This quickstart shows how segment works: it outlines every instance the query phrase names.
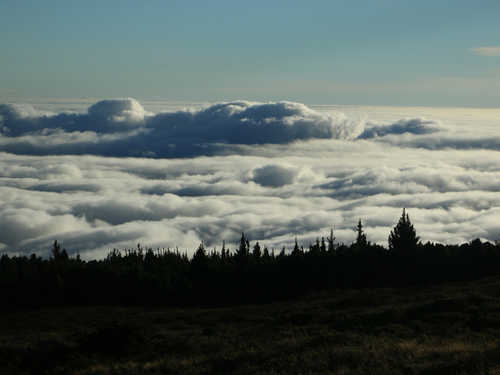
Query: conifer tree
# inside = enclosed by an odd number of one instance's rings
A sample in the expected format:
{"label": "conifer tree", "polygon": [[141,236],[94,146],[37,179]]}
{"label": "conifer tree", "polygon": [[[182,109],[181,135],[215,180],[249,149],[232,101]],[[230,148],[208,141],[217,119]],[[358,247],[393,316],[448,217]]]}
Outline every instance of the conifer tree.
{"label": "conifer tree", "polygon": [[404,208],[402,215],[398,223],[393,230],[390,235],[388,239],[389,245],[389,250],[409,252],[414,251],[420,239],[416,234],[416,230],[411,222],[408,213],[407,215]]}
{"label": "conifer tree", "polygon": [[319,237],[317,237],[315,245],[311,244],[310,245],[309,253],[312,255],[317,256],[320,254],[320,249],[321,247]]}
{"label": "conifer tree", "polygon": [[225,239],[223,242],[221,253],[221,259],[223,264],[225,264],[226,260],[226,252]]}
{"label": "conifer tree", "polygon": [[254,247],[253,246],[253,251],[252,256],[255,262],[259,262],[261,260],[262,252],[261,248],[258,242],[257,241]]}
{"label": "conifer tree", "polygon": [[359,219],[357,227],[357,232],[356,245],[359,250],[364,250],[370,244],[367,240],[366,234],[364,232],[361,219]]}
{"label": "conifer tree", "polygon": [[199,268],[203,268],[206,264],[208,259],[207,256],[203,241],[201,243],[196,251],[193,255],[192,261],[191,261],[194,267],[199,270]]}
{"label": "conifer tree", "polygon": [[271,258],[267,246],[265,246],[263,251],[263,255],[262,258],[263,262],[267,262],[270,261]]}
{"label": "conifer tree", "polygon": [[61,261],[65,262],[69,262],[69,255],[66,249],[64,247],[63,250],[62,249],[60,257]]}
{"label": "conifer tree", "polygon": [[52,250],[53,259],[59,259],[61,254],[60,244],[56,240],[54,244],[54,248]]}
{"label": "conifer tree", "polygon": [[320,250],[322,254],[325,254],[327,250],[325,240],[323,236],[321,242],[320,246]]}
{"label": "conifer tree", "polygon": [[333,229],[331,229],[331,231],[330,235],[327,239],[328,243],[328,253],[332,253],[332,255],[335,251],[335,243],[334,245],[335,238],[333,233]]}
{"label": "conifer tree", "polygon": [[250,244],[243,231],[239,246],[234,255],[234,258],[238,267],[240,268],[244,268],[247,264],[250,257]]}
{"label": "conifer tree", "polygon": [[298,245],[297,238],[298,237],[295,237],[295,241],[294,248],[292,251],[291,255],[294,256],[301,255],[303,253],[299,247]]}

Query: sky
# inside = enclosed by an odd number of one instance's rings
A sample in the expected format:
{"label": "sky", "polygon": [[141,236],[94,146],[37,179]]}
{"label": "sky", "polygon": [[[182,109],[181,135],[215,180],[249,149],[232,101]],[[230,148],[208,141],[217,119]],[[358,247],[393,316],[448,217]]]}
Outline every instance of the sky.
{"label": "sky", "polygon": [[387,238],[405,209],[423,242],[459,244],[478,239],[494,242],[500,239],[500,154],[500,30],[498,1],[254,1],[0,1],[0,254],[49,256],[55,239],[73,256],[80,252],[83,259],[102,259],[115,248],[121,250],[143,247],[175,249],[192,254],[202,241],[207,248],[220,250],[223,242],[234,252],[243,231],[251,242],[280,251],[284,245],[291,251],[295,238],[304,247],[333,231],[338,243],[351,244],[360,218],[369,241],[387,247]]}
{"label": "sky", "polygon": [[430,1],[390,0],[318,1],[63,1],[1,1],[0,24],[0,102],[10,102],[25,98],[133,98],[139,100],[206,102],[234,101],[239,99],[262,102],[294,101],[307,104],[497,108],[500,97],[500,2],[493,0],[471,1],[449,0]]}

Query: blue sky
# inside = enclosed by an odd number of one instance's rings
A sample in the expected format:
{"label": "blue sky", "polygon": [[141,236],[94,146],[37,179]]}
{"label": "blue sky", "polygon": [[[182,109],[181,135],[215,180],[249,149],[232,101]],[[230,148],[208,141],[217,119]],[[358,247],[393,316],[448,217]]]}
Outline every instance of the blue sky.
{"label": "blue sky", "polygon": [[129,97],[141,100],[193,101],[214,102],[241,99],[264,102],[287,100],[309,104],[482,107],[499,107],[500,97],[500,1],[454,1],[353,0],[349,1],[15,1],[0,1],[0,102],[31,97],[71,98],[80,97],[108,98]]}

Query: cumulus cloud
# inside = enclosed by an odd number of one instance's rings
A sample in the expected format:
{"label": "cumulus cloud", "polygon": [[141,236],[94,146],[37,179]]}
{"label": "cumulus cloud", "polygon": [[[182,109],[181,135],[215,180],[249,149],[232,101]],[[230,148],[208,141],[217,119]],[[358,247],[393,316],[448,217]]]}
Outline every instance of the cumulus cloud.
{"label": "cumulus cloud", "polygon": [[333,111],[315,111],[302,104],[289,102],[263,103],[240,101],[214,104],[197,109],[187,108],[155,113],[147,112],[141,104],[133,99],[114,99],[101,101],[92,105],[83,113],[56,113],[37,110],[26,104],[0,104],[0,150],[15,154],[38,155],[91,155],[127,157],[170,158],[224,155],[245,155],[256,148],[244,146],[273,144],[286,147],[290,144],[318,140],[353,142],[368,140],[415,148],[443,149],[447,148],[466,149],[477,148],[500,149],[500,135],[492,134],[491,129],[454,128],[438,120],[424,117],[404,117],[392,122],[379,121],[360,114],[348,117],[342,113]]}
{"label": "cumulus cloud", "polygon": [[[361,114],[348,118],[340,113],[312,111],[302,105],[289,102],[261,104],[241,101],[153,114],[131,99],[98,102],[80,114],[40,112],[28,106],[3,105],[0,147],[12,151],[0,153],[0,249],[10,254],[38,254],[47,257],[56,239],[74,255],[78,250],[85,259],[101,258],[114,248],[124,250],[140,245],[155,248],[177,247],[191,255],[202,240],[209,247],[220,247],[224,239],[230,250],[234,250],[243,230],[250,239],[272,249],[291,248],[296,235],[300,244],[306,246],[333,230],[338,242],[350,243],[354,240],[357,222],[361,218],[369,240],[384,245],[405,206],[423,242],[464,243],[477,237],[492,241],[498,239],[500,169],[497,156],[500,134],[493,118],[485,123],[485,117],[466,116],[458,125],[421,116],[402,117],[398,120],[378,120],[374,108],[371,120]],[[185,155],[191,158],[160,158],[159,155]],[[145,152],[154,152],[155,158],[130,156],[147,156]],[[169,154],[161,149],[178,151]],[[184,154],[178,152],[185,146]]]}
{"label": "cumulus cloud", "polygon": [[420,135],[434,133],[445,129],[442,123],[438,120],[429,120],[422,117],[420,118],[403,118],[396,122],[391,124],[382,124],[371,121],[363,133],[357,138],[362,139],[367,139],[377,137],[381,137],[391,134],[400,135],[406,133]]}
{"label": "cumulus cloud", "polygon": [[3,136],[0,140],[0,149],[8,152],[39,155],[62,154],[95,154],[107,156],[138,156],[161,157],[208,155],[225,152],[224,144],[285,144],[299,140],[318,139],[336,139],[353,140],[363,131],[366,118],[362,116],[351,119],[339,112],[318,113],[302,104],[289,102],[269,103],[258,103],[243,101],[216,104],[197,110],[188,108],[181,110],[160,112],[156,114],[146,112],[140,103],[132,99],[102,100],[89,107],[86,114],[68,113],[54,114],[38,111],[29,105],[7,104],[0,105],[0,129]]}
{"label": "cumulus cloud", "polygon": [[198,109],[188,108],[150,113],[135,99],[114,99],[100,101],[92,105],[83,113],[55,113],[37,110],[27,104],[0,104],[0,150],[12,153],[32,155],[98,155],[102,156],[168,158],[245,154],[253,150],[246,145],[286,145],[314,140],[336,140],[346,142],[370,140],[408,147],[417,147],[434,149],[451,148],[463,149],[478,148],[500,149],[500,137],[485,130],[464,132],[443,124],[440,120],[423,117],[405,117],[393,122],[384,122],[369,118],[361,114],[350,117],[335,111],[315,111],[302,104],[289,102],[263,103],[241,101],[213,104]]}
{"label": "cumulus cloud", "polygon": [[115,100],[107,100],[101,101],[89,107],[88,111],[84,114],[68,113],[54,114],[49,112],[41,112],[26,104],[0,104],[0,114],[1,118],[0,123],[3,136],[18,137],[24,135],[34,134],[47,135],[58,131],[83,133],[91,131],[100,134],[119,132],[140,126],[144,119],[146,113],[141,104],[132,99],[117,99]]}

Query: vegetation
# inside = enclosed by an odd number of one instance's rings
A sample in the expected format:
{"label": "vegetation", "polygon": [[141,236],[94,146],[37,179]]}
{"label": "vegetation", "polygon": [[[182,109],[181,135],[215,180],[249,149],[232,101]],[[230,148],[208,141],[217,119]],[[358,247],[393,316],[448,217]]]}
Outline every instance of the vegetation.
{"label": "vegetation", "polygon": [[477,239],[462,245],[422,244],[405,210],[389,238],[389,250],[369,241],[359,220],[356,241],[349,246],[336,243],[332,231],[327,239],[319,239],[306,250],[295,241],[293,251],[275,253],[250,242],[244,233],[234,254],[224,244],[221,251],[207,251],[202,242],[191,259],[177,251],[144,250],[139,246],[123,253],[115,249],[105,259],[86,262],[77,257],[72,259],[56,240],[50,259],[43,259],[35,255],[15,257],[3,255],[0,260],[0,295],[2,299],[0,322],[0,374],[164,374],[361,374],[487,374],[500,373],[500,243],[491,244]]}
{"label": "vegetation", "polygon": [[494,374],[500,372],[500,277],[492,277],[478,281],[425,287],[352,289],[315,293],[281,302],[213,308],[188,307],[184,308],[111,307],[67,307],[4,312],[0,317],[0,374],[266,374]]}
{"label": "vegetation", "polygon": [[415,251],[419,242],[420,238],[416,234],[416,230],[411,222],[408,213],[407,215],[404,208],[403,213],[398,223],[394,229],[391,233],[388,239],[389,246],[389,250],[392,250],[402,252],[411,252]]}
{"label": "vegetation", "polygon": [[2,256],[0,260],[0,291],[6,306],[19,308],[27,307],[115,305],[144,306],[226,306],[234,304],[278,301],[303,295],[315,291],[350,288],[420,286],[450,282],[474,280],[488,276],[500,275],[500,243],[483,242],[479,239],[460,245],[422,244],[408,215],[403,209],[403,215],[389,237],[389,250],[368,241],[360,220],[357,227],[357,239],[349,246],[336,243],[332,230],[328,239],[319,239],[306,250],[296,242],[292,251],[287,253],[284,247],[278,254],[266,247],[262,249],[257,242],[253,247],[244,233],[236,251],[232,254],[223,244],[222,251],[207,251],[202,242],[191,259],[177,251],[136,248],[123,253],[115,249],[104,260],[82,261],[78,256],[72,259],[56,240],[50,259],[42,259],[36,255],[16,257]]}

